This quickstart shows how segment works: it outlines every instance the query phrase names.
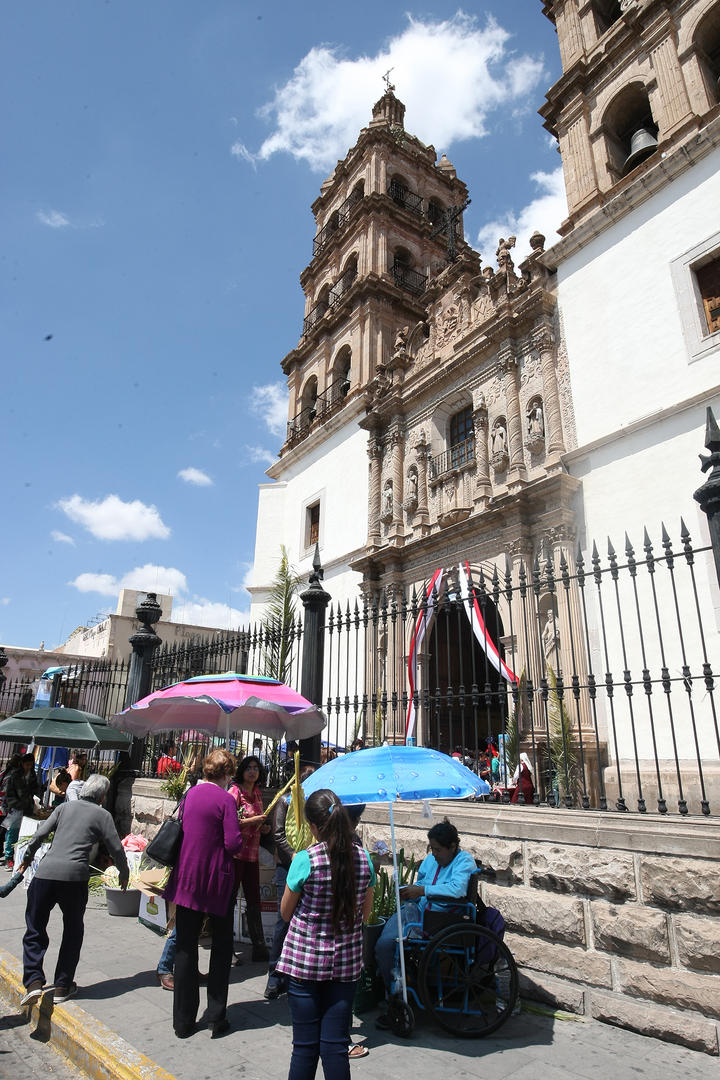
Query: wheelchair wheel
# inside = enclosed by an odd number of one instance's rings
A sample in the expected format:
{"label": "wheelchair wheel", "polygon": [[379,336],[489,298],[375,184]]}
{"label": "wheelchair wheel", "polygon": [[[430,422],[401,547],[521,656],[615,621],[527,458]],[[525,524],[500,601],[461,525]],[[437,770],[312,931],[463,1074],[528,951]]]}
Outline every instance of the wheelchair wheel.
{"label": "wheelchair wheel", "polygon": [[515,962],[507,946],[494,934],[481,925],[456,925],[442,930],[427,943],[418,971],[418,987],[423,1005],[443,1029],[457,1036],[470,1038],[486,1036],[498,1030],[512,1013],[518,995],[518,977]]}
{"label": "wheelchair wheel", "polygon": [[390,999],[388,1007],[388,1016],[391,1030],[395,1035],[405,1038],[410,1038],[413,1033],[415,1025],[415,1019],[413,1009],[400,997],[394,997]]}

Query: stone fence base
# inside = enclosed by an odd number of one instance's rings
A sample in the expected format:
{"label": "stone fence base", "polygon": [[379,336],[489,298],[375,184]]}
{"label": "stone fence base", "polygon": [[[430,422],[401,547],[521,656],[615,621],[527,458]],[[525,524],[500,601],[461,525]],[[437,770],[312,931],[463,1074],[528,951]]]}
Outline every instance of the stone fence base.
{"label": "stone fence base", "polygon": [[[431,803],[434,822],[446,816],[458,827],[463,848],[498,872],[495,881],[482,884],[484,901],[500,909],[507,923],[506,940],[519,964],[521,995],[556,1007],[717,1055],[720,1013],[720,822],[627,814],[478,805],[465,802]],[[397,846],[421,859],[426,853],[428,821],[414,804],[394,804]],[[376,840],[391,843],[386,807],[368,805],[363,817],[364,841],[370,848]]]}
{"label": "stone fence base", "polygon": [[[489,805],[450,801],[431,803],[434,822],[446,816],[459,828],[463,848],[498,872],[494,882],[483,882],[483,900],[501,910],[508,926],[506,939],[519,966],[522,996],[717,1056],[720,1014],[720,822],[699,818]],[[120,791],[115,815],[132,831],[151,837],[175,805],[161,794],[159,781],[138,780]],[[396,843],[418,859],[426,855],[428,822],[418,804],[395,804]],[[387,806],[369,804],[362,818],[363,840],[370,849],[377,840],[391,843]]]}

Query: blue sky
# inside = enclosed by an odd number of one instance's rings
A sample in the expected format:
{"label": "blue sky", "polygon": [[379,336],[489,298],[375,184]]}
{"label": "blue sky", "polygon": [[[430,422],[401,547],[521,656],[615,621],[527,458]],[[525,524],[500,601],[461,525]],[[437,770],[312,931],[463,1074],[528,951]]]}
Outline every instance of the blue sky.
{"label": "blue sky", "polygon": [[450,157],[473,197],[465,221],[468,241],[492,258],[498,236],[517,231],[520,258],[535,226],[548,234],[565,216],[558,155],[536,112],[560,71],[555,33],[536,0],[495,0],[470,6],[427,0],[420,8],[370,0],[358,6],[323,2],[250,4],[240,0],[35,0],[5,4],[0,85],[4,105],[0,314],[3,367],[4,507],[0,639],[6,645],[52,647],[97,614],[113,611],[121,585],[175,593],[175,617],[209,626],[237,625],[250,603],[243,585],[254,550],[257,485],[282,442],[285,416],[280,359],[297,344],[304,310],[298,275],[310,258],[314,225],[309,207],[333,163],[347,151],[383,89],[380,76],[388,67],[406,110],[406,128]]}

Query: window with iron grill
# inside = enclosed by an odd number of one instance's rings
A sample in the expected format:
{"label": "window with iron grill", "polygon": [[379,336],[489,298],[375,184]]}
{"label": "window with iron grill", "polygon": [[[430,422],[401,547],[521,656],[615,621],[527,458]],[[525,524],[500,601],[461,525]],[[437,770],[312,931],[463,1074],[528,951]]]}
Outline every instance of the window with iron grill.
{"label": "window with iron grill", "polygon": [[471,406],[468,406],[451,417],[449,428],[449,446],[451,463],[452,467],[458,467],[473,459],[473,446],[472,442],[474,434]]}

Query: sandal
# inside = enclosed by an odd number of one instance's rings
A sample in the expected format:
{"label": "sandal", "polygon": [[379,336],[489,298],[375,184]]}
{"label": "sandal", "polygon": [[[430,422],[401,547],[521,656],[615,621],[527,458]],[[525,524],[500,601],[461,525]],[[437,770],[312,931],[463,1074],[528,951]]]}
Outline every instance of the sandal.
{"label": "sandal", "polygon": [[357,1044],[351,1044],[348,1051],[348,1055],[351,1060],[356,1059],[363,1058],[369,1055],[369,1048],[359,1043]]}

